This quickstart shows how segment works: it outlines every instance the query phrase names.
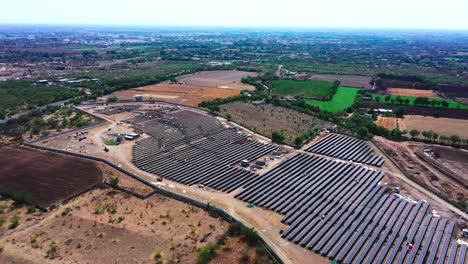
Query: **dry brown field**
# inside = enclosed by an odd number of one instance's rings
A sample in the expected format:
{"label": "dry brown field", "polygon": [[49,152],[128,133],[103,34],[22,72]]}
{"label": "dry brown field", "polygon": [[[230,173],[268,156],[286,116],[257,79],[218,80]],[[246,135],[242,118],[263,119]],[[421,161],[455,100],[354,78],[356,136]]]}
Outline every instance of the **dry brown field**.
{"label": "dry brown field", "polygon": [[161,83],[159,84],[152,85],[116,92],[110,96],[116,96],[120,99],[125,100],[132,100],[137,95],[143,95],[147,98],[152,97],[152,99],[156,100],[172,102],[192,106],[196,106],[201,102],[205,100],[212,100],[216,98],[224,98],[232,96],[239,95],[240,91],[236,89],[226,88],[212,88],[204,86],[198,86],[178,84]]}
{"label": "dry brown field", "polygon": [[14,147],[0,148],[0,187],[5,188],[10,191],[23,192],[26,196],[25,200],[42,207],[48,207],[52,205],[88,189],[102,182],[102,173],[95,162],[63,155],[24,148]]}
{"label": "dry brown field", "polygon": [[410,89],[408,88],[389,88],[388,87],[387,92],[393,95],[400,96],[414,96],[418,97],[418,96],[431,98],[435,98],[440,97],[432,90]]}
{"label": "dry brown field", "polygon": [[450,136],[455,134],[460,136],[464,138],[468,138],[468,120],[457,119],[447,118],[437,118],[428,116],[410,115],[405,115],[403,119],[398,119],[400,130],[404,130],[405,129],[410,130],[415,129],[421,131],[427,131],[432,130],[440,135]]}
{"label": "dry brown field", "polygon": [[388,117],[378,116],[377,120],[375,122],[377,125],[382,126],[388,129],[393,129],[397,128],[397,118],[393,117]]}
{"label": "dry brown field", "polygon": [[242,78],[248,76],[257,76],[258,74],[254,72],[236,71],[203,71],[192,74],[179,77],[178,80],[185,82],[188,85],[207,87],[216,88],[228,88],[241,90],[245,89],[250,90],[254,90],[254,87],[243,83],[241,81]]}

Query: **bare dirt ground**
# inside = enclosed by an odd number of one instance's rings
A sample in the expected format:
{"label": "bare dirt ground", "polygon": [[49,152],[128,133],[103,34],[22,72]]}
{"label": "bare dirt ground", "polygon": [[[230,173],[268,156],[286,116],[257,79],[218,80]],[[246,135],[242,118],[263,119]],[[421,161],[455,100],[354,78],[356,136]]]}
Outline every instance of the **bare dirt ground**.
{"label": "bare dirt ground", "polygon": [[415,129],[421,131],[428,130],[426,131],[432,130],[440,135],[450,136],[453,135],[458,135],[464,138],[468,138],[468,120],[457,119],[447,118],[437,118],[428,116],[410,115],[405,115],[403,119],[397,119],[401,130],[405,129],[410,130]]}
{"label": "bare dirt ground", "polygon": [[391,130],[392,129],[394,129],[398,127],[397,120],[397,118],[392,117],[388,117],[378,116],[377,120],[375,122],[376,124],[384,127]]}
{"label": "bare dirt ground", "polygon": [[257,76],[258,74],[254,72],[236,71],[203,71],[192,74],[183,76],[176,78],[180,81],[185,82],[189,85],[206,87],[217,88],[228,88],[240,90],[256,90],[253,86],[242,83],[241,80],[243,77],[250,76]]}
{"label": "bare dirt ground", "polygon": [[371,77],[367,76],[349,75],[343,75],[317,74],[314,74],[310,75],[306,75],[307,78],[312,79],[320,80],[329,81],[333,82],[337,80],[340,81],[341,85],[344,86],[349,86],[363,88],[370,87],[369,81],[370,82],[371,81]]}
{"label": "bare dirt ground", "polygon": [[463,182],[468,182],[468,174],[466,173],[468,170],[468,151],[462,149],[458,149],[446,146],[441,146],[429,144],[424,144],[409,144],[408,146],[412,151],[417,152],[423,153],[424,149],[431,149],[435,155],[430,159],[444,167],[454,173]]}
{"label": "bare dirt ground", "polygon": [[0,175],[0,186],[9,190],[17,192],[24,192],[26,201],[33,203],[44,208],[61,201],[88,189],[102,182],[102,174],[94,162],[63,155],[24,148],[14,147],[0,148],[0,167],[2,171]]}
{"label": "bare dirt ground", "polygon": [[192,106],[196,106],[201,102],[205,100],[212,100],[216,98],[224,98],[232,96],[239,95],[240,93],[238,89],[226,88],[213,88],[205,86],[198,86],[179,84],[160,83],[160,84],[153,85],[115,92],[109,96],[115,96],[123,100],[133,100],[134,96],[142,94],[146,101],[151,99],[156,100],[172,102]]}
{"label": "bare dirt ground", "polygon": [[[435,168],[420,160],[408,146],[408,144],[417,145],[417,142],[396,142],[385,139],[381,137],[375,137],[375,143],[383,149],[387,155],[391,156],[394,160],[418,181],[425,185],[427,188],[436,193],[440,193],[454,202],[459,200],[468,198],[468,191],[459,184],[455,182]],[[433,195],[419,191],[421,187],[413,188],[401,180],[402,174],[391,162],[386,162],[383,168],[387,175],[386,179],[388,180],[392,186],[397,186],[404,190],[406,194],[417,199],[424,199],[430,202],[437,211],[443,216],[451,218],[455,217],[454,212],[444,205],[445,201],[438,199]]]}
{"label": "bare dirt ground", "polygon": [[413,89],[407,88],[389,88],[388,87],[387,92],[393,95],[400,96],[414,96],[418,97],[418,96],[431,98],[435,98],[439,97],[437,93],[436,93],[432,90]]}
{"label": "bare dirt ground", "polygon": [[[227,231],[227,222],[209,216],[208,212],[156,194],[145,201],[110,189],[96,189],[81,196],[58,209],[34,225],[7,232],[0,242],[3,248],[2,255],[23,259],[27,259],[31,256],[42,256],[33,260],[32,263],[42,263],[51,260],[69,263],[155,263],[155,251],[161,252],[161,258],[164,263],[196,263],[196,255],[198,248],[202,245],[215,242],[217,237]],[[201,238],[208,234],[205,242],[201,242]]]}

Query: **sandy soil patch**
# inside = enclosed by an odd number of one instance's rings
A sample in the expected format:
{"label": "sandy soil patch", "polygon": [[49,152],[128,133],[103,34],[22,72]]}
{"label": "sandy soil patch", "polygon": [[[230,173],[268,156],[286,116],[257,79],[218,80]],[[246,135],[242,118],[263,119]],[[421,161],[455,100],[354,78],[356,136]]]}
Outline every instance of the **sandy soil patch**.
{"label": "sandy soil patch", "polygon": [[405,129],[409,130],[416,129],[420,131],[426,131],[432,130],[440,135],[450,136],[456,134],[464,138],[468,138],[468,120],[457,119],[447,118],[438,118],[427,116],[409,115],[405,115],[403,119],[398,119],[400,130],[404,130]]}
{"label": "sandy soil patch", "polygon": [[134,96],[141,95],[147,100],[160,100],[183,104],[191,106],[196,106],[201,102],[205,100],[212,100],[216,98],[224,98],[237,95],[240,93],[238,89],[224,88],[212,88],[205,86],[198,86],[179,84],[160,83],[155,85],[146,86],[127,90],[115,92],[110,96],[116,96],[120,99],[127,100],[133,100]]}
{"label": "sandy soil patch", "polygon": [[[42,263],[52,258],[69,263],[156,263],[152,257],[156,249],[160,251],[164,263],[196,263],[196,254],[199,247],[206,243],[212,243],[216,241],[216,236],[223,234],[227,228],[227,222],[209,216],[208,212],[159,195],[155,195],[145,200],[141,200],[131,196],[109,189],[96,189],[81,196],[74,201],[61,207],[53,214],[34,226],[11,234],[0,240],[1,244],[11,245],[14,241],[15,245],[21,246],[20,254],[25,254],[29,251],[40,253],[41,258],[36,259],[35,263]],[[6,246],[6,256],[13,252]],[[204,243],[200,240],[209,233]],[[55,250],[51,253],[53,246]]]}
{"label": "sandy soil patch", "polygon": [[435,98],[440,97],[432,90],[431,90],[411,89],[407,88],[388,88],[387,90],[389,94],[400,96],[418,96],[431,98]]}
{"label": "sandy soil patch", "polygon": [[190,75],[182,76],[177,79],[184,82],[189,85],[209,87],[216,88],[228,88],[241,90],[246,89],[250,90],[254,90],[254,87],[242,83],[241,80],[243,77],[250,76],[257,76],[258,74],[254,72],[236,71],[202,71]]}
{"label": "sandy soil patch", "polygon": [[382,126],[388,129],[393,129],[397,128],[397,118],[392,117],[388,117],[378,116],[377,120],[375,122],[377,125]]}

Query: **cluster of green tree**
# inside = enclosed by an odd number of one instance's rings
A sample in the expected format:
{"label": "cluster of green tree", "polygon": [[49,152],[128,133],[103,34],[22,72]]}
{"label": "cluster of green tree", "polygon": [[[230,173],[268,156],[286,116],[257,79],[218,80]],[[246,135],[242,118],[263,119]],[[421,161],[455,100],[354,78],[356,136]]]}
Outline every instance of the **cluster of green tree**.
{"label": "cluster of green tree", "polygon": [[[306,131],[301,135],[294,138],[294,145],[296,148],[300,148],[304,145],[304,141],[308,141],[312,139],[318,132],[320,129],[315,127],[314,131]],[[271,137],[273,142],[281,144],[283,144],[286,138],[286,136],[283,131],[273,131]]]}
{"label": "cluster of green tree", "polygon": [[426,82],[426,79],[420,76],[414,75],[392,74],[394,73],[379,73],[375,76],[379,78],[384,78],[398,80],[414,82],[419,82],[423,83]]}
{"label": "cluster of green tree", "polygon": [[[252,259],[253,263],[278,263],[272,257],[265,246],[261,241],[256,231],[252,228],[248,228],[243,225],[239,223],[231,223],[227,231],[223,234],[218,237],[216,243],[206,244],[199,248],[197,255],[197,263],[201,264],[205,264],[209,263],[212,258],[217,254],[218,249],[222,246],[226,245],[227,241],[229,237],[239,237],[246,242],[248,246],[257,248],[256,249],[255,259]],[[250,257],[247,251],[242,251],[240,258],[241,263],[249,263]]]}
{"label": "cluster of green tree", "polygon": [[31,109],[38,106],[42,106],[46,104],[71,98],[80,94],[79,88],[65,87],[58,85],[38,85],[30,81],[9,80],[7,81],[0,82],[0,119],[4,118],[6,114],[19,111],[20,107]]}
{"label": "cluster of green tree", "polygon": [[423,136],[424,140],[428,141],[444,143],[444,144],[463,145],[468,145],[468,138],[463,138],[458,135],[449,135],[451,136],[440,135],[437,133],[431,130],[427,131],[421,131],[414,129],[409,131],[403,131],[401,135],[405,135],[409,133],[409,134],[412,138],[416,138],[420,136],[420,135]]}
{"label": "cluster of green tree", "polygon": [[[383,98],[385,102],[394,104],[415,105],[424,106],[437,107],[441,107],[448,108],[449,106],[449,102],[443,99],[431,99],[427,97],[418,97],[414,98],[413,102],[408,98],[403,97],[401,96],[397,96],[387,95],[383,97]],[[380,97],[376,97],[376,101],[380,102],[381,98]]]}
{"label": "cluster of green tree", "polygon": [[[375,83],[376,86],[380,86],[391,85],[391,83],[398,86],[399,81],[412,85],[411,88],[425,89],[429,89],[438,90],[438,82],[419,75],[396,74],[392,73],[379,73],[374,77],[373,77],[370,83],[372,85]],[[388,84],[385,82],[392,82]]]}
{"label": "cluster of green tree", "polygon": [[[61,131],[63,129],[70,129],[76,127],[82,127],[90,124],[93,122],[93,118],[81,111],[65,107],[51,106],[47,106],[45,109],[35,110],[28,114],[20,116],[18,119],[11,119],[7,122],[3,124],[0,124],[0,134],[13,137],[13,141],[23,141],[23,135],[27,135],[29,132],[29,139],[36,135],[46,136],[49,134],[49,130]],[[47,115],[47,120],[43,117]]]}
{"label": "cluster of green tree", "polygon": [[5,196],[10,198],[14,200],[19,203],[25,203],[27,198],[29,197],[29,194],[23,191],[18,191],[14,190],[1,186],[0,187],[0,196]]}

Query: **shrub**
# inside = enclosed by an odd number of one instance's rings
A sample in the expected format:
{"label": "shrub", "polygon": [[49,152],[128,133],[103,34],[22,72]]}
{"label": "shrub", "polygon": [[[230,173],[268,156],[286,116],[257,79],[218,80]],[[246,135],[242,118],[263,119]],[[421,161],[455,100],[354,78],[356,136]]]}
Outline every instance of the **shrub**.
{"label": "shrub", "polygon": [[206,244],[208,245],[204,245],[198,250],[197,257],[197,263],[201,264],[205,264],[208,263],[211,258],[213,258],[216,253],[216,249],[217,250],[219,246],[216,244]]}
{"label": "shrub", "polygon": [[66,208],[62,211],[61,215],[64,216],[68,215],[68,214],[71,210],[72,209],[68,207]]}
{"label": "shrub", "polygon": [[109,185],[111,185],[113,187],[118,187],[120,180],[118,177],[114,177],[115,178],[111,178],[109,181]]}
{"label": "shrub", "polygon": [[19,224],[20,217],[17,215],[13,216],[10,220],[10,222],[8,226],[8,229],[15,229]]}
{"label": "shrub", "polygon": [[163,253],[161,249],[155,249],[152,254],[151,253],[150,259],[155,261],[157,263],[163,263]]}
{"label": "shrub", "polygon": [[93,213],[96,214],[100,214],[104,211],[103,210],[102,206],[98,205],[97,206],[93,208]]}

